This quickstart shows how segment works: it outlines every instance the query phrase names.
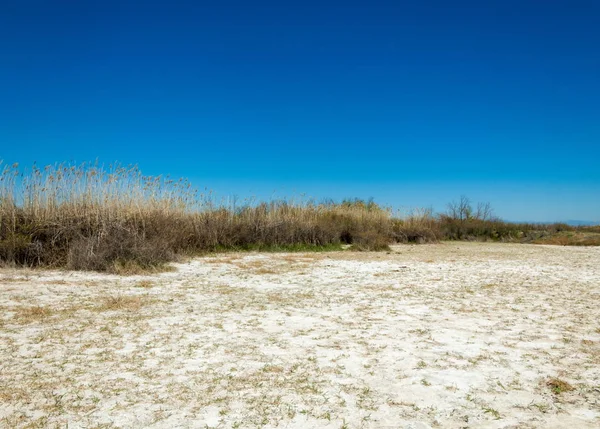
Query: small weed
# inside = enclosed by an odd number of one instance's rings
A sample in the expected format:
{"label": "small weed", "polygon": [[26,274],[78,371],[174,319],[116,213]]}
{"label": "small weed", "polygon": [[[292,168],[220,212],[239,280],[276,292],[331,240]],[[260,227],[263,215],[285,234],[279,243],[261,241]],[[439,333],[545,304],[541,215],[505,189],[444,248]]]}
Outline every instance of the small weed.
{"label": "small weed", "polygon": [[132,311],[137,311],[146,303],[142,297],[136,295],[134,296],[128,296],[118,295],[116,296],[111,296],[104,298],[104,299],[97,308],[98,311],[115,311],[119,310]]}
{"label": "small weed", "polygon": [[541,413],[545,413],[549,410],[549,406],[546,404],[540,403],[536,403],[531,405],[532,406],[538,409]]}
{"label": "small weed", "polygon": [[483,408],[485,414],[490,414],[497,420],[499,420],[501,417],[500,413],[496,410],[492,408],[489,407]]}
{"label": "small weed", "polygon": [[141,280],[136,283],[135,287],[142,288],[151,288],[155,285],[154,282],[153,282],[149,280]]}
{"label": "small weed", "polygon": [[331,421],[331,413],[328,411],[324,413],[318,418],[324,419],[330,421]]}
{"label": "small weed", "polygon": [[560,394],[563,392],[570,391],[574,390],[573,386],[572,386],[567,382],[563,380],[556,378],[550,378],[546,383],[546,384],[551,390],[554,394]]}

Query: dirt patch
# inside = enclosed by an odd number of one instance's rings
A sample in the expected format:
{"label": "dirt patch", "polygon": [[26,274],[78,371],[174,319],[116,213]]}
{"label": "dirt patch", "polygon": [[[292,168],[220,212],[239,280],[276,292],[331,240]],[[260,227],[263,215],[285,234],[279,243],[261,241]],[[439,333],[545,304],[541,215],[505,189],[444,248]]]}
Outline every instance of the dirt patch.
{"label": "dirt patch", "polygon": [[209,256],[174,265],[176,271],[147,276],[119,276],[88,273],[0,270],[0,380],[0,427],[143,427],[428,428],[537,428],[591,428],[600,426],[600,308],[600,248],[474,243],[444,243],[435,245],[395,246],[389,252],[371,253],[336,252],[315,254],[245,253]]}

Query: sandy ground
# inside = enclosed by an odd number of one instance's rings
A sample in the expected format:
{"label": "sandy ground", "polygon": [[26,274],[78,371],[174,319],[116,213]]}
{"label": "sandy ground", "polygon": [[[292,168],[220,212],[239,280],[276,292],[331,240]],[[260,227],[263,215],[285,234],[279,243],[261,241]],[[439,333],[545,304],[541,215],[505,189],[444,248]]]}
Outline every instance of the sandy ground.
{"label": "sandy ground", "polygon": [[158,275],[125,277],[87,273],[0,269],[0,427],[139,428],[217,427],[312,428],[599,428],[600,420],[600,248],[591,248],[498,244],[446,243],[437,245],[397,246],[389,253],[263,254],[229,254],[200,258],[176,266],[176,271]]}

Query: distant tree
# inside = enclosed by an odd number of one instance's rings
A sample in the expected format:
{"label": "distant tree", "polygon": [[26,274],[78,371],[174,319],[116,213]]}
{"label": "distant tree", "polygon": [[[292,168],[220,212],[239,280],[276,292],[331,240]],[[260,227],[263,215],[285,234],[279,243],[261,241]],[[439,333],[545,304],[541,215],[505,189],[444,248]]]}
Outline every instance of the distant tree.
{"label": "distant tree", "polygon": [[448,204],[446,214],[449,218],[463,222],[473,220],[489,221],[494,219],[493,210],[489,202],[482,203],[478,203],[475,211],[469,198],[463,195],[462,195],[458,201],[453,201]]}
{"label": "distant tree", "polygon": [[475,214],[475,218],[479,220],[485,221],[489,221],[494,220],[493,209],[492,210],[491,205],[488,201],[484,203],[479,203],[477,204],[477,208]]}
{"label": "distant tree", "polygon": [[472,217],[473,211],[469,198],[463,195],[462,195],[458,201],[453,201],[448,203],[447,210],[447,216],[453,219],[463,222],[468,220]]}

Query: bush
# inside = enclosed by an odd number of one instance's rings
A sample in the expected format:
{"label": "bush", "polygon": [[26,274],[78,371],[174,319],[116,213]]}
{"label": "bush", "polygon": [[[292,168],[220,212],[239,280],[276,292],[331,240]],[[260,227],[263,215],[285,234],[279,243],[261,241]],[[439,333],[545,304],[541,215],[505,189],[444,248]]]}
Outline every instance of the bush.
{"label": "bush", "polygon": [[413,210],[406,216],[402,218],[393,219],[391,227],[394,240],[399,243],[415,243],[419,244],[437,242],[442,238],[438,220],[433,215],[432,210],[429,209]]}
{"label": "bush", "polygon": [[95,236],[81,237],[72,241],[69,247],[66,266],[71,269],[80,270],[106,271],[111,272],[122,271],[123,266],[136,267],[141,270],[158,267],[174,259],[174,251],[167,241],[162,240],[161,237],[149,238],[140,237],[136,233],[126,229],[113,227],[109,230]]}
{"label": "bush", "polygon": [[353,238],[353,243],[350,249],[361,251],[383,251],[390,250],[389,243],[389,236],[384,235],[380,231],[372,230],[358,231]]}

